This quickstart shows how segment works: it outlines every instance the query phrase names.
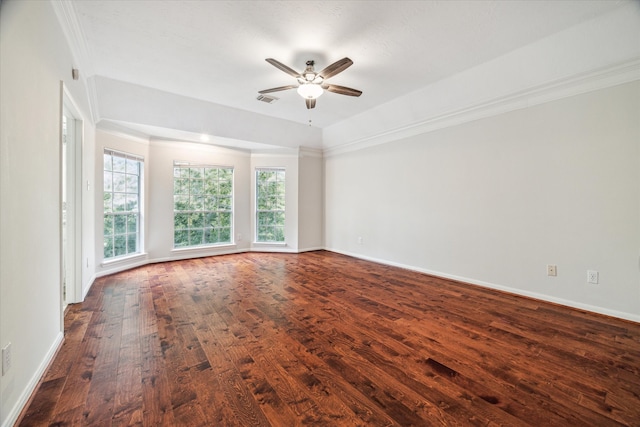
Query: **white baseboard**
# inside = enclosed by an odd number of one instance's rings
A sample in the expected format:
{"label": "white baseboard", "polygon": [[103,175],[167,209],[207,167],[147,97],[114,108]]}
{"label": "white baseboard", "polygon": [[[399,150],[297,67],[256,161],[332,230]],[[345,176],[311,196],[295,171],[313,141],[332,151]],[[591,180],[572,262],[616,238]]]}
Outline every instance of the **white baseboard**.
{"label": "white baseboard", "polygon": [[417,272],[479,286],[539,300],[553,303],[568,307],[639,323],[640,323],[640,315],[610,309],[555,297],[544,294],[537,293],[477,280],[413,266],[381,259],[370,257],[364,255],[335,249],[325,248],[325,250],[380,264],[397,267]]}
{"label": "white baseboard", "polygon": [[6,418],[0,427],[9,427],[14,425],[18,420],[18,418],[39,384],[42,377],[45,374],[48,367],[53,360],[64,339],[64,335],[61,331],[56,337],[50,348],[38,368],[34,373]]}

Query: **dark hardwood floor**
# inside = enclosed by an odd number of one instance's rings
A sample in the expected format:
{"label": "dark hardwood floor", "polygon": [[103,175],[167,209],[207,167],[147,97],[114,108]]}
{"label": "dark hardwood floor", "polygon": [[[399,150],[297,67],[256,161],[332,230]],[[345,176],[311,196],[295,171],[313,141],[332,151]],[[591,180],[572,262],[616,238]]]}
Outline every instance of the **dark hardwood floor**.
{"label": "dark hardwood floor", "polygon": [[296,255],[247,253],[151,265],[96,280],[85,302],[70,307],[65,318],[66,339],[24,414],[20,426],[62,425],[119,426],[296,426],[476,425],[533,426],[640,426],[640,325],[326,252],[320,251]]}

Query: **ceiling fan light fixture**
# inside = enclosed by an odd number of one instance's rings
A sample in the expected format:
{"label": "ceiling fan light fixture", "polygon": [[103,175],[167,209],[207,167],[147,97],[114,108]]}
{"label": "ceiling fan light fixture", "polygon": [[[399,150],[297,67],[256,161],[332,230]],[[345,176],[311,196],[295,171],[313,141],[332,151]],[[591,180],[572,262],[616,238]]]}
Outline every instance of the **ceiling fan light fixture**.
{"label": "ceiling fan light fixture", "polygon": [[306,83],[301,85],[296,89],[299,95],[306,99],[315,99],[322,95],[324,91],[319,84],[311,83]]}

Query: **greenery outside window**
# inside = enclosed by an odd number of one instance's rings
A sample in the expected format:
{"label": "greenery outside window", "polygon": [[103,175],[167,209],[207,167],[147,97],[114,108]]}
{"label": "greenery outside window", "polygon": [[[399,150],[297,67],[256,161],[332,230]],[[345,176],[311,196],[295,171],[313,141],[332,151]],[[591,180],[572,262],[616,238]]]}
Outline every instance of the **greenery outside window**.
{"label": "greenery outside window", "polygon": [[174,162],[174,248],[181,248],[208,245],[216,245],[232,243],[233,229],[233,168],[203,165],[196,165],[180,162]]}
{"label": "greenery outside window", "polygon": [[256,172],[256,242],[285,242],[285,170],[281,168],[258,168]]}
{"label": "greenery outside window", "polygon": [[105,149],[103,156],[103,191],[104,245],[103,254],[104,260],[141,252],[141,243],[140,239],[141,221],[140,209],[143,165],[143,159],[137,156]]}

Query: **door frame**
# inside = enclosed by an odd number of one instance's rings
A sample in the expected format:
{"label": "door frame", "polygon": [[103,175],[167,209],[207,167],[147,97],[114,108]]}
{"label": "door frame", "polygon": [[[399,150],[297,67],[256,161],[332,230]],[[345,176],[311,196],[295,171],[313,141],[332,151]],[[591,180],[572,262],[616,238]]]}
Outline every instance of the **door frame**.
{"label": "door frame", "polygon": [[[65,85],[61,81],[60,112],[59,122],[60,128],[60,207],[60,302],[63,316],[67,304],[76,303],[82,301],[82,189],[83,175],[82,160],[84,140],[84,120],[76,104]],[[67,134],[71,134],[65,151],[62,123],[64,115],[71,118],[67,123]],[[64,219],[62,215],[64,198],[63,186],[66,181],[67,216],[66,236],[63,224]],[[66,159],[61,158],[66,152]],[[66,237],[66,249],[64,242]],[[65,290],[65,279],[67,283]],[[66,173],[66,178],[62,175]]]}

